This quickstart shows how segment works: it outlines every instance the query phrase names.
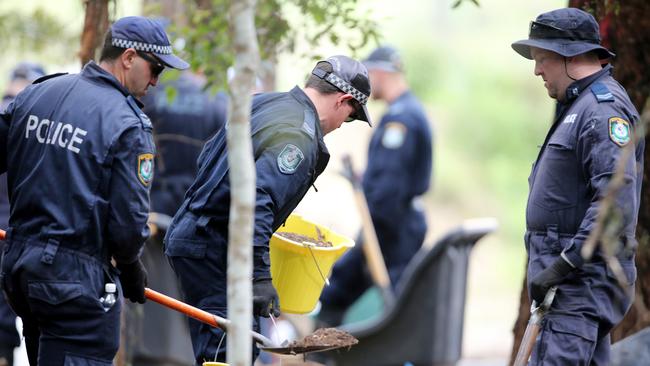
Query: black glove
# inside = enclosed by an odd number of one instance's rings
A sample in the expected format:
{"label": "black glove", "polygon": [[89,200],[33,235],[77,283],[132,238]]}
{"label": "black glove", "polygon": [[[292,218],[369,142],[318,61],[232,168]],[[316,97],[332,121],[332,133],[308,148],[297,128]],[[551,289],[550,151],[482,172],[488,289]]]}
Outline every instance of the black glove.
{"label": "black glove", "polygon": [[280,315],[279,304],[279,298],[270,278],[263,278],[253,280],[253,311],[254,315],[268,318],[270,312],[276,317]]}
{"label": "black glove", "polygon": [[530,284],[531,298],[536,301],[539,306],[542,303],[548,290],[553,286],[559,284],[574,268],[564,259],[560,257],[548,267],[539,273],[532,279]]}
{"label": "black glove", "polygon": [[133,302],[144,304],[146,300],[144,293],[144,289],[147,284],[147,273],[140,259],[139,259],[134,262],[129,264],[118,263],[117,267],[120,272],[120,276],[124,297],[127,298]]}

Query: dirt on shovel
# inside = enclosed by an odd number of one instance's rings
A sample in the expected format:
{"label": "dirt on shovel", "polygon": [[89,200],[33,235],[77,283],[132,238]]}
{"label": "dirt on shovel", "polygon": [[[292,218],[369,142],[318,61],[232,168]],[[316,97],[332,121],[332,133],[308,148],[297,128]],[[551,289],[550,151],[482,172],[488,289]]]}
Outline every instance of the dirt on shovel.
{"label": "dirt on shovel", "polygon": [[299,340],[296,340],[283,347],[282,353],[287,354],[300,354],[324,351],[343,348],[349,348],[358,343],[358,340],[350,334],[344,331],[334,328],[321,328]]}

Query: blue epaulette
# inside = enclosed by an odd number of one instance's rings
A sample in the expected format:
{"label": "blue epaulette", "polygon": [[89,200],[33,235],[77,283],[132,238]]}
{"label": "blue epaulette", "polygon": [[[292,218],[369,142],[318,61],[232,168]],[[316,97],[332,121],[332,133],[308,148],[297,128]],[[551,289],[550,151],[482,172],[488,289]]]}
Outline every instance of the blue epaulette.
{"label": "blue epaulette", "polygon": [[129,105],[133,110],[140,120],[142,124],[145,129],[153,129],[152,124],[149,118],[140,108],[133,96],[129,95],[127,97],[127,102]]}
{"label": "blue epaulette", "polygon": [[591,86],[591,90],[594,95],[599,103],[606,102],[614,102],[615,100],[613,95],[604,83],[596,82]]}
{"label": "blue epaulette", "polygon": [[304,110],[304,121],[302,126],[302,130],[306,132],[311,138],[313,138],[315,134],[315,127],[316,119],[314,114],[312,110],[311,109],[308,109]]}

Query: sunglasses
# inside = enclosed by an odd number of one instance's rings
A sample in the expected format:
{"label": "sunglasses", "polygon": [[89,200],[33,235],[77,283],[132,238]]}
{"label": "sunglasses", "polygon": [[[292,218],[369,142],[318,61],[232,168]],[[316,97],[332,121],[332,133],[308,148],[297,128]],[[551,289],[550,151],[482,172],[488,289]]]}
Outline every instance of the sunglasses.
{"label": "sunglasses", "polygon": [[598,35],[595,35],[590,32],[586,32],[577,30],[563,29],[550,24],[533,21],[531,21],[530,24],[529,38],[534,39],[566,39],[576,41],[586,41],[592,43],[599,44],[601,40]]}
{"label": "sunglasses", "polygon": [[153,56],[143,52],[137,51],[136,50],[137,55],[149,63],[151,72],[153,77],[157,77],[161,74],[165,67],[158,59]]}

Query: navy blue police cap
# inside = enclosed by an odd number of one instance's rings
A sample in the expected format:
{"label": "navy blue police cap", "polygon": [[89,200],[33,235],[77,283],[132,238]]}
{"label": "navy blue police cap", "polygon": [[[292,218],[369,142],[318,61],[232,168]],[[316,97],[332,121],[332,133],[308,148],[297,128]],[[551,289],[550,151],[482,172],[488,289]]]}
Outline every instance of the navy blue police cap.
{"label": "navy blue police cap", "polygon": [[44,68],[39,64],[32,62],[25,61],[19,63],[12,69],[10,78],[12,81],[22,79],[32,82],[46,74]]}
{"label": "navy blue police cap", "polygon": [[540,14],[530,25],[529,39],[513,42],[512,48],[525,58],[532,59],[530,48],[534,47],[554,52],[565,57],[571,57],[591,51],[595,51],[601,60],[616,56],[610,51],[601,45],[601,41],[598,23],[592,15],[582,10],[575,8],[563,8]]}
{"label": "navy blue police cap", "polygon": [[163,62],[166,66],[177,69],[187,69],[190,64],[173,54],[172,47],[170,42],[165,32],[163,24],[158,20],[137,16],[129,16],[117,20],[111,27],[112,45],[121,48],[132,48],[138,51],[149,52],[153,54]]}
{"label": "navy blue police cap", "polygon": [[351,116],[355,119],[366,121],[371,126],[371,120],[366,105],[371,92],[367,68],[360,62],[349,57],[341,55],[337,55],[320,62],[326,62],[332,65],[333,71],[328,73],[321,69],[315,67],[312,71],[312,74],[326,81],[343,92],[351,95],[358,103],[360,108],[356,109]]}
{"label": "navy blue police cap", "polygon": [[368,57],[363,62],[368,70],[377,69],[392,72],[403,72],[403,64],[402,59],[398,51],[394,47],[388,46],[381,46],[372,51]]}

